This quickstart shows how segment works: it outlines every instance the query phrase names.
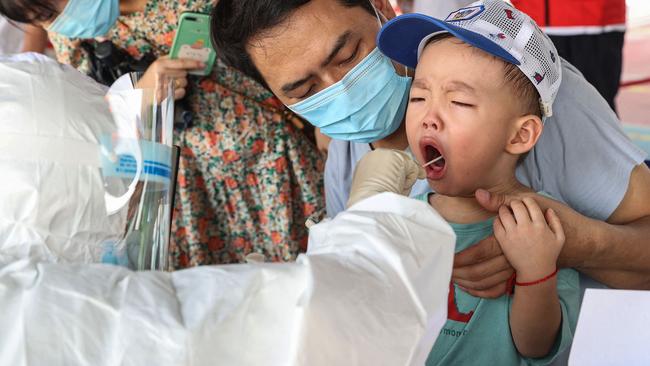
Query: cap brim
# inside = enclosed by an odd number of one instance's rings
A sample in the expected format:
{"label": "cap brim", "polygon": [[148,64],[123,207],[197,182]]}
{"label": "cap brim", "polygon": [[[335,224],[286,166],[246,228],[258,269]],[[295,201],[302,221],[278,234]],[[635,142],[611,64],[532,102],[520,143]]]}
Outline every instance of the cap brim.
{"label": "cap brim", "polygon": [[421,14],[407,14],[396,17],[385,24],[381,29],[377,37],[377,46],[383,54],[395,61],[410,68],[415,68],[418,62],[418,49],[421,41],[430,34],[438,32],[447,32],[467,43],[483,50],[512,64],[519,65],[519,61],[499,45],[482,35],[440,20]]}

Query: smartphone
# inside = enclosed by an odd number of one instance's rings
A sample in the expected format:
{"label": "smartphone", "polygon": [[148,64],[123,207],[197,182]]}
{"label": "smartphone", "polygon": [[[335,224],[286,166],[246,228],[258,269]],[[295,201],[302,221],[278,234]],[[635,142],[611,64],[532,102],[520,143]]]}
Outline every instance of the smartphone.
{"label": "smartphone", "polygon": [[170,59],[186,58],[201,61],[207,66],[201,70],[193,70],[188,72],[189,74],[205,76],[210,74],[216,58],[216,53],[211,44],[210,37],[210,16],[206,14],[191,12],[184,12],[180,17],[179,23],[170,53]]}

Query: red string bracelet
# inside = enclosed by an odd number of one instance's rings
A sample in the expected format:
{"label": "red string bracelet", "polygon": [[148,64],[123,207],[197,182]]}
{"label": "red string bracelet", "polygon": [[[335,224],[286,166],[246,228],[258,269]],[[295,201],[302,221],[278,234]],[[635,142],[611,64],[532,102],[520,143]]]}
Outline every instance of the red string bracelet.
{"label": "red string bracelet", "polygon": [[557,267],[554,272],[540,279],[534,281],[528,282],[517,282],[515,279],[515,285],[518,286],[530,286],[538,284],[546,281],[550,279],[555,276],[558,272],[558,271]]}

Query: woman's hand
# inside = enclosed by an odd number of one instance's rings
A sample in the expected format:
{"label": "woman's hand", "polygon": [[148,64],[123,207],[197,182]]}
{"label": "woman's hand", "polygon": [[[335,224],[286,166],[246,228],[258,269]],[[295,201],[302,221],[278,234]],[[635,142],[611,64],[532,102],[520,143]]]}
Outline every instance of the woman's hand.
{"label": "woman's hand", "polygon": [[174,81],[174,100],[182,99],[186,94],[186,89],[188,84],[187,77],[188,71],[204,68],[205,66],[202,62],[189,59],[170,59],[167,55],[159,58],[153,63],[149,67],[137,84],[135,88],[158,88],[158,92],[164,94],[170,81]]}

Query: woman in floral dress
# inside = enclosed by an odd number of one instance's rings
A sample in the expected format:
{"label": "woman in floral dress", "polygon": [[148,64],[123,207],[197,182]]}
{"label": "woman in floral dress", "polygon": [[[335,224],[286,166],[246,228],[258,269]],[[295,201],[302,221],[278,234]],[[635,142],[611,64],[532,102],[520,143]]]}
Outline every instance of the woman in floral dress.
{"label": "woman in floral dress", "polygon": [[[247,253],[258,252],[273,261],[290,261],[305,248],[308,234],[304,221],[324,208],[322,172],[323,162],[314,144],[294,125],[279,101],[273,98],[271,93],[249,78],[217,61],[209,77],[188,77],[187,97],[194,116],[193,127],[175,132],[175,142],[181,149],[170,253],[171,267],[175,269],[198,265],[242,262]],[[137,59],[150,52],[159,57],[169,54],[180,14],[186,11],[209,13],[213,4],[210,0],[149,0],[143,10],[121,15],[107,34],[97,41],[108,39]],[[85,72],[89,67],[89,58],[80,45],[81,41],[50,33],[59,62],[70,64]]]}

